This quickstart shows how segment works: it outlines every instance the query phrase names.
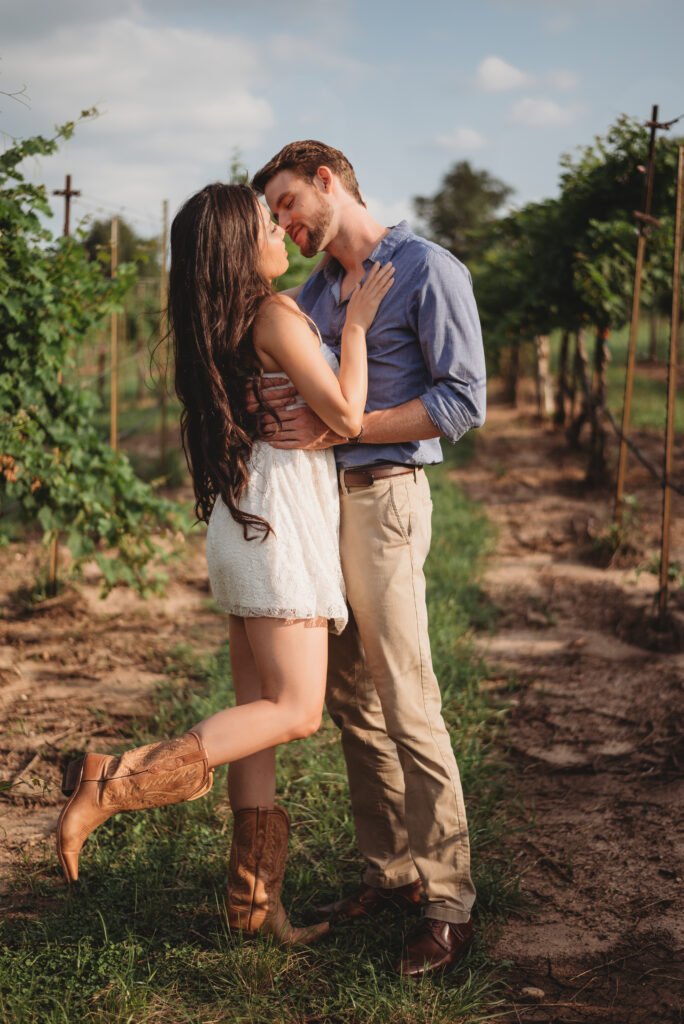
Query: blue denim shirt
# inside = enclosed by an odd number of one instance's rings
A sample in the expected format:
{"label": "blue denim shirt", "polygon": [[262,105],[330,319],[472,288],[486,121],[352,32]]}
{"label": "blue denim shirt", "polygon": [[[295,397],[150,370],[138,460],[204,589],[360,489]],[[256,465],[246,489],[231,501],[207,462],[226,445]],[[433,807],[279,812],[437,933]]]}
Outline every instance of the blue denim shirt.
{"label": "blue denim shirt", "polygon": [[[470,429],[484,423],[486,401],[484,356],[478,315],[468,269],[446,250],[412,233],[405,221],[390,229],[363,265],[368,271],[374,261],[392,262],[395,268],[394,285],[383,300],[367,336],[368,362],[368,392],[366,411],[395,407],[418,397],[441,435],[454,443]],[[339,301],[344,270],[334,258],[306,283],[298,299],[300,307],[316,322],[324,342],[339,356],[341,335],[346,313],[347,300]],[[338,445],[334,449],[339,469],[388,461],[411,465],[433,464],[443,461],[439,438],[392,444]]]}

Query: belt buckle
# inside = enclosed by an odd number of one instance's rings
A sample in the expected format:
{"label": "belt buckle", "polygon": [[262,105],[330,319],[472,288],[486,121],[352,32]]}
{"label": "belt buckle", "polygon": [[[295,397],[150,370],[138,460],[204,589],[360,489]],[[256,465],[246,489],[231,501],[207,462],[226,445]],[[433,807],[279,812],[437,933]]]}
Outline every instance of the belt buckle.
{"label": "belt buckle", "polygon": [[[366,487],[373,486],[375,482],[375,478],[373,474],[372,470],[358,469],[351,467],[344,471],[344,484],[348,495],[351,491],[351,487]],[[347,473],[351,473],[360,476],[362,475],[367,478],[367,483],[358,483],[351,485],[347,483],[346,476]]]}

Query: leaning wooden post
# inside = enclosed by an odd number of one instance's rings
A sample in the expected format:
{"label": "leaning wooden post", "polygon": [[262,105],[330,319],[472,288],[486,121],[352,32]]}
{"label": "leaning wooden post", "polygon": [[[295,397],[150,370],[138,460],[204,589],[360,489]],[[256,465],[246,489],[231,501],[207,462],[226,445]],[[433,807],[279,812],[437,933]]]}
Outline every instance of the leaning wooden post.
{"label": "leaning wooden post", "polygon": [[[110,394],[110,445],[112,449],[117,450],[118,420],[118,318],[116,311],[112,311],[111,320]],[[119,221],[118,217],[112,217],[110,242],[111,256],[111,278],[115,278],[118,261]]]}
{"label": "leaning wooden post", "polygon": [[668,579],[671,506],[672,491],[671,482],[674,436],[674,419],[677,379],[677,365],[681,287],[680,262],[682,243],[682,212],[684,185],[684,146],[679,148],[674,254],[672,310],[668,373],[667,409],[664,464],[659,603],[660,625],[664,627],[667,608],[669,579]]}
{"label": "leaning wooden post", "polygon": [[637,214],[639,222],[639,230],[630,333],[627,362],[622,420],[614,513],[615,524],[621,524],[627,454],[627,440],[630,424],[635,359],[639,319],[642,275],[652,196],[655,165],[655,145],[658,110],[658,106],[654,105],[652,109],[646,187],[645,209],[643,215]]}
{"label": "leaning wooden post", "polygon": [[163,200],[160,284],[159,298],[160,304],[159,337],[159,351],[161,371],[161,415],[160,438],[160,458],[161,474],[165,477],[167,468],[168,431],[167,386],[168,348],[166,338],[167,332],[167,264],[168,228],[168,200]]}

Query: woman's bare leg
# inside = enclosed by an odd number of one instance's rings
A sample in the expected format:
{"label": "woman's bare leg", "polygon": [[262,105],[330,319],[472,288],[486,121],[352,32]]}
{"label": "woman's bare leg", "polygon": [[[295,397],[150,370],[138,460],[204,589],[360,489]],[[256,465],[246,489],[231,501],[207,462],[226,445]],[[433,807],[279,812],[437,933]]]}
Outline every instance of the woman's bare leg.
{"label": "woman's bare leg", "polygon": [[210,768],[236,761],[284,742],[310,735],[319,727],[323,705],[327,665],[327,624],[324,620],[292,622],[267,618],[248,618],[243,620],[246,635],[261,683],[261,698],[217,713],[194,727],[208,754]]}
{"label": "woman's bare leg", "polygon": [[[275,767],[275,747],[270,747],[229,764],[228,789],[231,807],[234,814],[245,808],[260,807],[273,808],[275,799],[276,776]],[[261,681],[249,643],[243,619],[232,615],[229,618],[230,660],[237,705],[252,703],[262,697]]]}

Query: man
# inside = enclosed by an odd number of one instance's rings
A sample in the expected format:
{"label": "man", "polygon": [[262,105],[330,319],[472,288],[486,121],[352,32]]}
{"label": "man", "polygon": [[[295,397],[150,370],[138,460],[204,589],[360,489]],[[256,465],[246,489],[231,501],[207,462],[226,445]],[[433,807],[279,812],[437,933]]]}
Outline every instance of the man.
{"label": "man", "polygon": [[394,285],[383,301],[367,337],[369,381],[367,407],[361,432],[353,439],[335,436],[308,408],[286,411],[287,396],[277,408],[283,424],[272,441],[282,448],[335,447],[340,486],[340,552],[351,613],[349,626],[340,638],[331,637],[326,706],[341,731],[358,842],[367,863],[362,889],[320,911],[332,919],[373,914],[390,905],[410,909],[422,903],[422,922],[402,953],[397,970],[412,977],[450,965],[465,950],[472,933],[470,913],[476,895],[470,878],[468,832],[459,774],[441,711],[441,696],[430,658],[423,564],[429,548],[431,503],[423,465],[441,462],[440,435],[454,442],[485,419],[485,366],[478,318],[468,270],[443,248],[412,234],[405,222],[386,229],[366,211],[351,163],[339,151],[313,140],[286,145],[253,179],[253,187],[264,195],[276,219],[306,257],[325,249],[331,260],[304,285],[297,302],[318,326],[324,341],[338,353],[347,300],[375,261],[394,263]]}

